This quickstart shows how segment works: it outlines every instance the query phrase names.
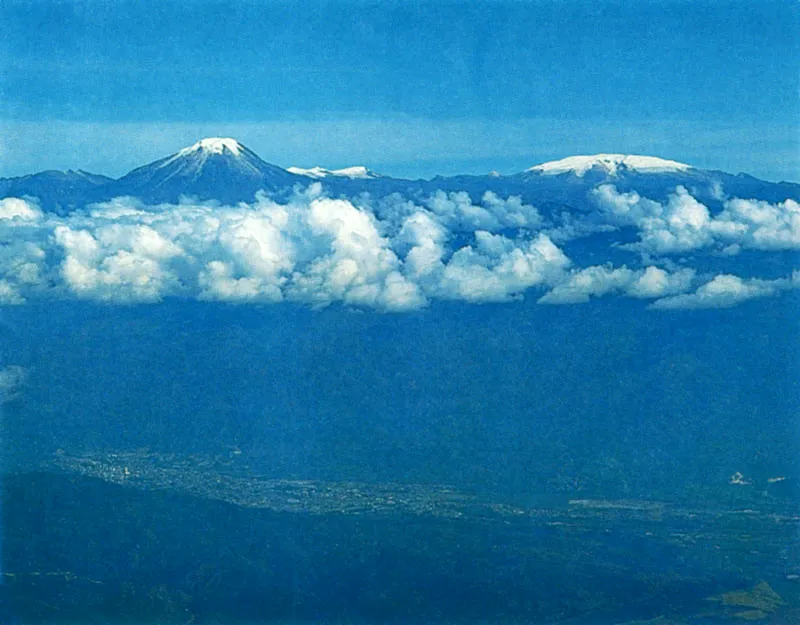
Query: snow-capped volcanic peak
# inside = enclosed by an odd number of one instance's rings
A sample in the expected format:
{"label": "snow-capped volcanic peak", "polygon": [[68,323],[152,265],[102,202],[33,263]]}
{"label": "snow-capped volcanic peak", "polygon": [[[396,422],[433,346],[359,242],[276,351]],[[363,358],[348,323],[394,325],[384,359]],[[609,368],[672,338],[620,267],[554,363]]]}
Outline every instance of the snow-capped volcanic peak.
{"label": "snow-capped volcanic peak", "polygon": [[545,175],[556,175],[570,172],[581,177],[594,168],[604,170],[610,175],[616,175],[620,169],[640,172],[655,173],[682,171],[691,169],[690,165],[650,156],[615,154],[599,154],[574,156],[534,166],[526,171],[539,173]]}
{"label": "snow-capped volcanic peak", "polygon": [[227,150],[235,156],[239,156],[244,148],[239,142],[231,138],[206,138],[201,140],[189,147],[180,150],[179,154],[182,156],[198,152],[202,152],[208,154],[222,154]]}
{"label": "snow-capped volcanic peak", "polygon": [[171,155],[133,170],[115,182],[115,193],[143,198],[150,202],[171,202],[184,195],[230,203],[252,199],[259,190],[279,192],[292,187],[298,180],[281,167],[265,162],[251,150],[232,138],[206,138]]}
{"label": "snow-capped volcanic peak", "polygon": [[334,170],[330,170],[320,167],[315,167],[307,169],[296,167],[290,167],[286,170],[291,173],[316,179],[322,179],[330,176],[347,178],[352,179],[370,179],[379,178],[380,175],[363,166],[354,166],[346,168]]}
{"label": "snow-capped volcanic peak", "polygon": [[157,166],[161,169],[173,168],[177,165],[183,173],[188,174],[192,172],[196,173],[202,170],[208,162],[216,160],[228,160],[228,166],[243,170],[251,170],[251,174],[258,171],[263,162],[252,152],[233,138],[205,138],[190,146],[182,149],[170,157],[159,162]]}

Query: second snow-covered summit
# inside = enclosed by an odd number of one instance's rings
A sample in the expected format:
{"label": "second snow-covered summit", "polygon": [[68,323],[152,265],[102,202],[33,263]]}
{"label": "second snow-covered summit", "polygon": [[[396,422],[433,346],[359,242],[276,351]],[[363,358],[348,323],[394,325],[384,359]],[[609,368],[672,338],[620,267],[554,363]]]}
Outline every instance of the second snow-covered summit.
{"label": "second snow-covered summit", "polygon": [[332,170],[317,166],[312,168],[307,169],[296,167],[290,167],[286,170],[294,174],[316,179],[323,179],[331,176],[336,177],[352,179],[373,179],[380,178],[380,175],[364,166],[354,166],[346,168]]}
{"label": "second snow-covered summit", "polygon": [[674,161],[651,156],[616,154],[598,154],[594,155],[579,155],[540,164],[530,168],[525,171],[549,175],[556,175],[570,173],[582,178],[587,172],[596,169],[613,176],[623,170],[647,173],[656,173],[679,172],[691,169],[690,165]]}

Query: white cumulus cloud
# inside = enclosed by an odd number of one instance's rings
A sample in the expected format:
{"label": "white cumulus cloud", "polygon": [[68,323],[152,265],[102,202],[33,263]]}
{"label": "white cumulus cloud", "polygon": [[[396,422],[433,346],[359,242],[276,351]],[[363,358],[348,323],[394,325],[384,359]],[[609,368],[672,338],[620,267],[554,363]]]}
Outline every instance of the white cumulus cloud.
{"label": "white cumulus cloud", "polygon": [[725,203],[723,212],[715,219],[713,224],[720,238],[751,249],[770,250],[800,250],[800,204],[790,199],[774,204],[763,201],[734,198]]}
{"label": "white cumulus cloud", "polygon": [[4,221],[8,222],[13,221],[21,222],[41,219],[43,215],[42,211],[34,204],[24,199],[18,198],[10,197],[8,198],[0,199],[0,221]]}
{"label": "white cumulus cloud", "polygon": [[626,289],[626,293],[633,297],[645,299],[662,297],[683,292],[689,289],[695,276],[695,270],[687,268],[679,269],[671,273],[655,266],[649,266],[639,274]]}
{"label": "white cumulus cloud", "polygon": [[486,191],[478,204],[473,203],[468,192],[447,192],[439,190],[425,200],[425,206],[443,222],[449,229],[457,231],[469,231],[482,230],[492,232],[510,228],[533,227],[540,225],[541,217],[535,207],[523,203],[519,196],[512,196],[507,199],[502,199],[491,191]]}
{"label": "white cumulus cloud", "polygon": [[[505,302],[532,295],[545,304],[579,303],[610,295],[655,300],[654,308],[732,305],[750,298],[778,294],[794,280],[768,281],[721,275],[691,293],[699,279],[684,256],[701,249],[734,256],[740,249],[793,250],[798,241],[798,204],[790,200],[777,204],[729,198],[716,216],[680,186],[664,204],[604,184],[591,194],[599,211],[576,214],[555,224],[516,196],[504,198],[488,191],[475,201],[465,192],[442,191],[411,199],[395,195],[375,200],[366,195],[348,199],[326,197],[317,183],[281,203],[259,193],[254,202],[229,205],[185,199],[176,204],[146,205],[136,198],[120,197],[65,216],[44,213],[25,199],[8,198],[0,203],[0,305],[20,304],[43,297],[77,298],[115,303],[154,302],[170,297],[241,303],[290,301],[315,307],[339,304],[389,311],[416,310],[436,301]],[[577,266],[558,244],[600,230],[624,228],[635,228],[639,240],[632,247],[643,255],[639,262],[618,266],[595,260],[593,266]]]}
{"label": "white cumulus cloud", "polygon": [[479,230],[475,235],[475,245],[463,247],[455,252],[441,270],[436,288],[437,295],[447,299],[461,299],[473,302],[490,302],[506,301],[533,286],[557,281],[571,262],[558,247],[543,233],[528,241],[522,242],[513,241],[501,235],[496,235]]}
{"label": "white cumulus cloud", "polygon": [[688,289],[694,277],[694,271],[690,269],[680,269],[671,273],[655,266],[649,266],[643,270],[632,270],[625,266],[616,268],[610,265],[588,267],[572,271],[569,277],[539,299],[540,304],[565,304],[586,303],[593,297],[599,297],[614,293],[620,293],[631,297],[643,299],[656,298],[684,291]]}
{"label": "white cumulus cloud", "polygon": [[674,255],[702,249],[712,249],[727,255],[734,255],[743,249],[768,250],[800,250],[800,205],[792,199],[773,204],[765,201],[734,198],[724,201],[722,213],[712,216],[708,208],[696,199],[684,187],[677,187],[665,205],[642,197],[636,192],[619,193],[613,185],[605,184],[593,190],[590,195],[601,214],[611,225],[636,227],[640,241],[626,247],[653,255]]}
{"label": "white cumulus cloud", "polygon": [[182,253],[180,248],[147,225],[107,224],[97,228],[92,232],[86,229],[74,229],[67,225],[57,225],[54,231],[55,242],[63,248],[64,258],[61,265],[61,274],[68,287],[79,296],[108,301],[158,301],[168,290],[167,285],[177,283],[177,277],[167,269],[165,261]]}
{"label": "white cumulus cloud", "polygon": [[751,299],[771,296],[784,289],[800,287],[799,276],[796,271],[792,278],[775,280],[745,279],[729,274],[720,274],[701,286],[693,293],[676,295],[658,300],[651,304],[651,308],[664,310],[669,309],[727,308]]}

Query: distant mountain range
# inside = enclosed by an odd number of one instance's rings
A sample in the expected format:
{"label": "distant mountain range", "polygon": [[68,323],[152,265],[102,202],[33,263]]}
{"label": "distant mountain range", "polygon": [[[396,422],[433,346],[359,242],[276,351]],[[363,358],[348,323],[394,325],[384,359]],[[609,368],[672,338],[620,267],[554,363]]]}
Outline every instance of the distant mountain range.
{"label": "distant mountain range", "polygon": [[522,172],[507,176],[497,174],[436,177],[430,180],[406,180],[382,176],[362,166],[331,170],[320,167],[305,169],[294,167],[286,169],[266,162],[236,140],[227,138],[207,138],[170,156],[140,167],[117,179],[81,171],[47,171],[14,178],[0,178],[0,197],[33,197],[45,211],[64,214],[93,203],[121,196],[134,196],[147,203],[174,203],[185,197],[231,203],[252,201],[259,190],[276,197],[288,197],[295,188],[319,182],[329,195],[351,197],[366,192],[377,198],[398,192],[410,198],[427,196],[438,191],[464,191],[479,199],[487,190],[503,196],[518,195],[525,201],[545,208],[549,205],[579,208],[585,201],[587,191],[601,184],[612,183],[620,192],[633,191],[662,202],[678,186],[682,186],[713,211],[728,197],[741,197],[775,202],[800,198],[800,184],[784,182],[772,183],[748,175],[698,169],[686,164],[654,157],[616,154],[576,156],[534,166]]}

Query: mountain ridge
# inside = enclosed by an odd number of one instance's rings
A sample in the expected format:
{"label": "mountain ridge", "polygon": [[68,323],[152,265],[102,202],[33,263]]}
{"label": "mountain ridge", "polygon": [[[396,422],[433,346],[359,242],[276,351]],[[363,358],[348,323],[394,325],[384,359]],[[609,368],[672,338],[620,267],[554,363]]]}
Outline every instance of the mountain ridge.
{"label": "mountain ridge", "polygon": [[365,193],[381,197],[396,193],[413,196],[445,191],[465,191],[472,197],[479,197],[488,191],[506,196],[518,195],[526,202],[580,204],[591,189],[603,184],[612,184],[621,192],[634,191],[658,201],[664,200],[678,187],[683,187],[713,208],[726,197],[745,197],[773,202],[800,198],[800,184],[789,182],[768,182],[744,173],[732,174],[717,170],[706,170],[660,157],[626,154],[579,155],[542,163],[513,174],[455,175],[416,180],[387,177],[361,166],[340,169],[283,167],[265,161],[244,145],[232,138],[211,137],[203,139],[170,155],[134,169],[117,179],[80,170],[50,170],[13,178],[0,178],[0,197],[34,197],[47,212],[67,213],[90,204],[122,196],[133,196],[149,203],[175,203],[185,197],[229,203],[250,202],[260,190],[280,199],[287,199],[296,187],[318,182],[333,196],[350,197]]}

